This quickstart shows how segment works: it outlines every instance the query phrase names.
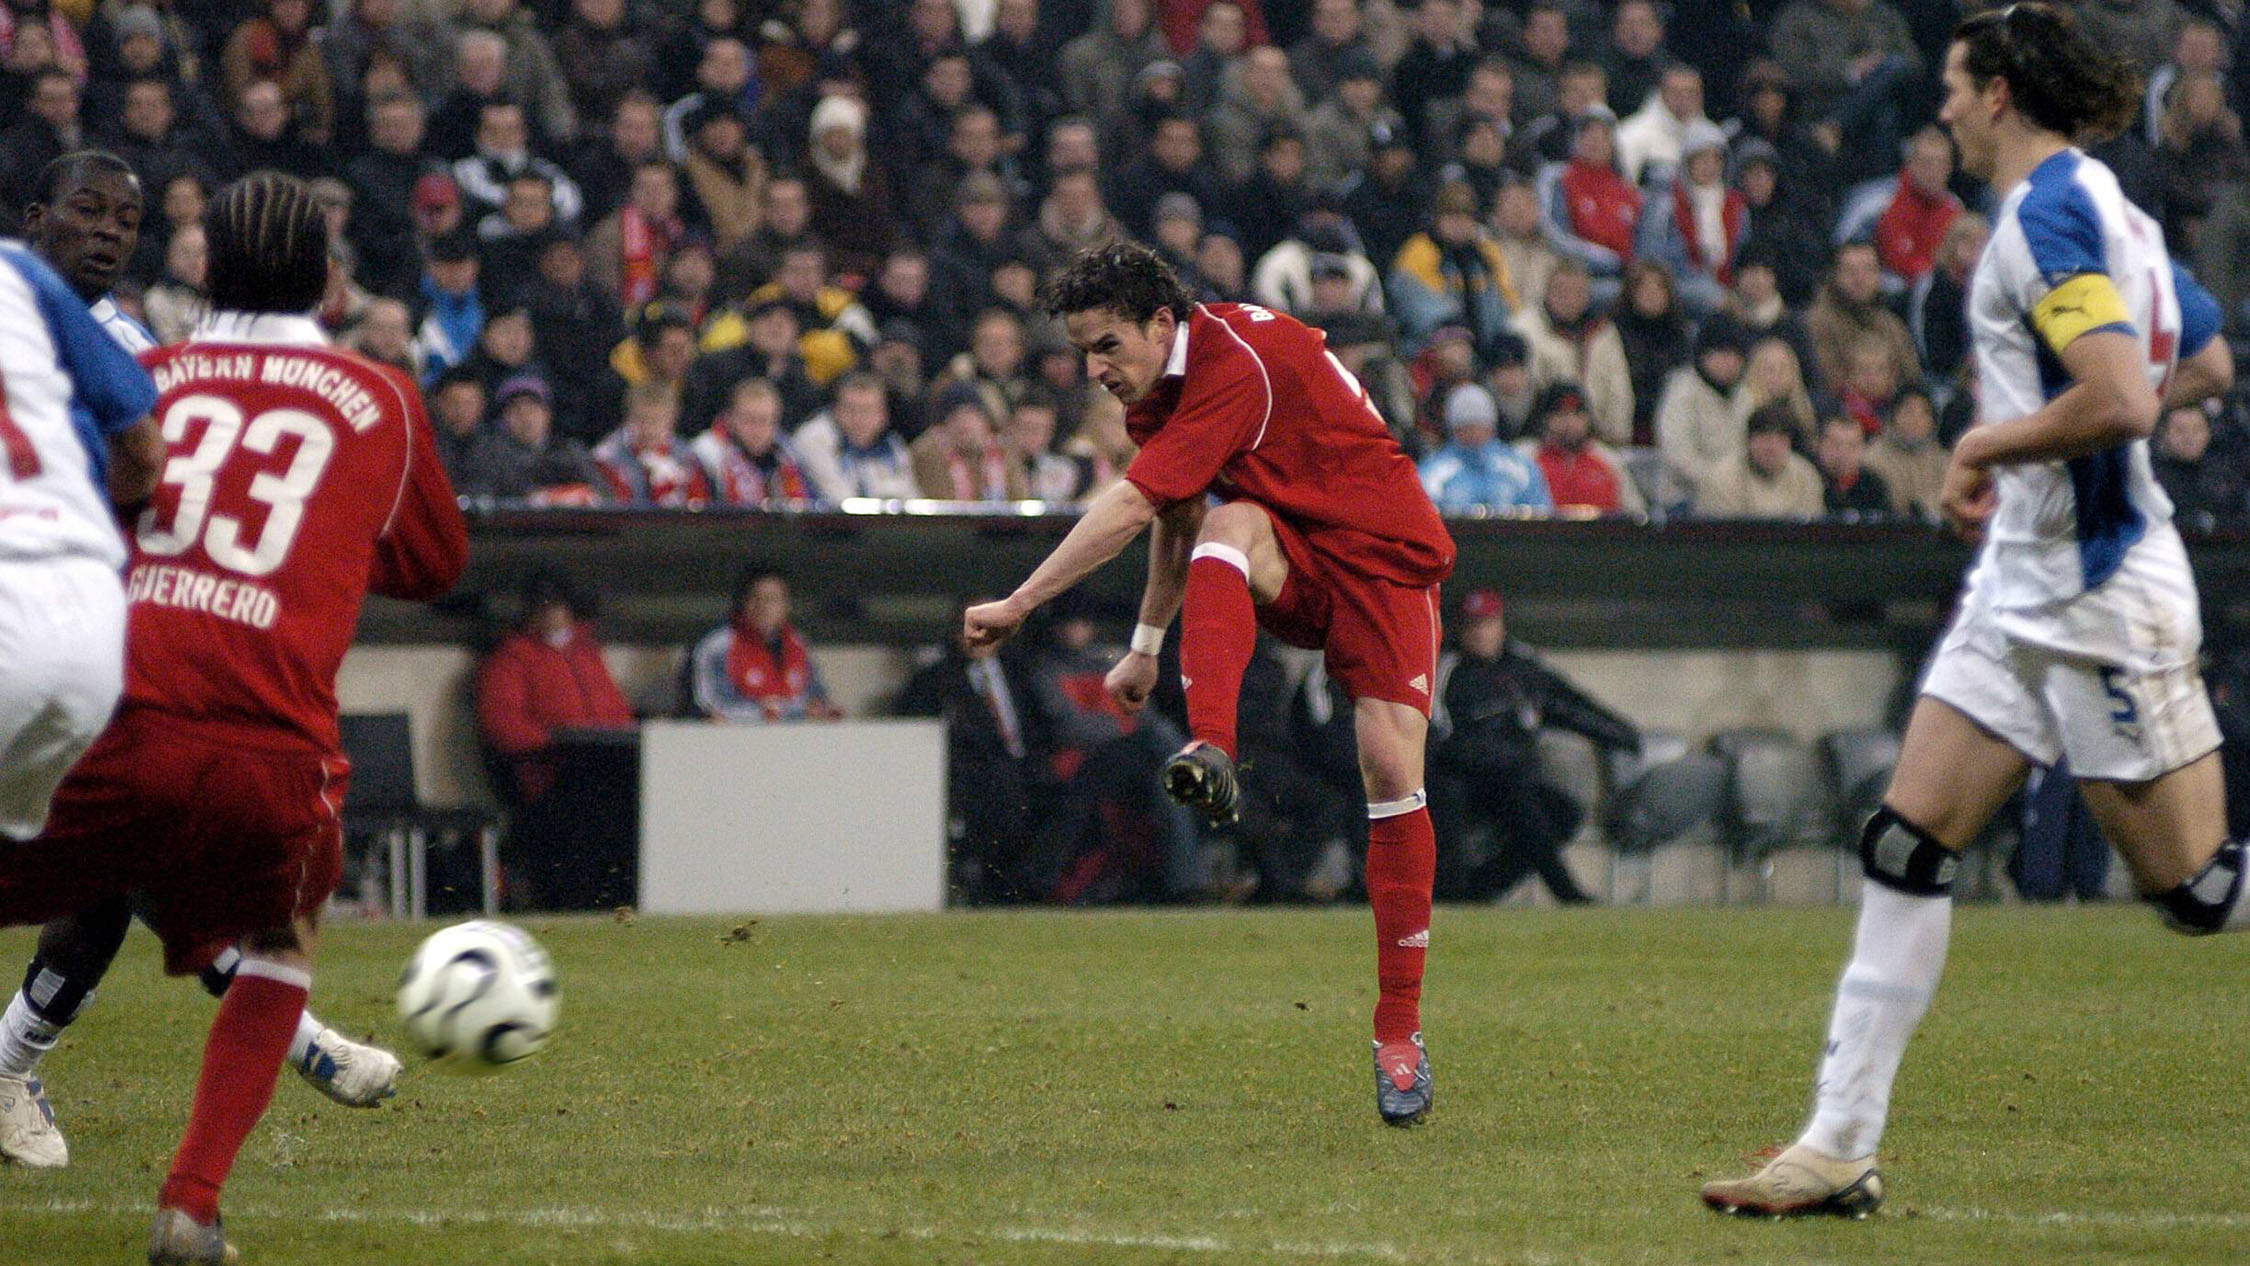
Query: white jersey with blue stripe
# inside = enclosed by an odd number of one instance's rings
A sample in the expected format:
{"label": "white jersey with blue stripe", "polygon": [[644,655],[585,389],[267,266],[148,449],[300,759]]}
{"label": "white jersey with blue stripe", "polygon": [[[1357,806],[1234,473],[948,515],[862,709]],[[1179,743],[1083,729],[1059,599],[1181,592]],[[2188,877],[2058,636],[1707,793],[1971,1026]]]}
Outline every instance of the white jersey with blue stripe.
{"label": "white jersey with blue stripe", "polygon": [[124,350],[135,355],[155,348],[158,344],[152,332],[140,322],[119,308],[113,297],[106,295],[89,307],[90,315]]}
{"label": "white jersey with blue stripe", "polygon": [[[2183,324],[2174,271],[2158,225],[2124,196],[2109,168],[2075,149],[2066,149],[2042,163],[2006,197],[1972,282],[1968,305],[1983,421],[2007,421],[2032,414],[2071,386],[2070,377],[2036,321],[2077,333],[2113,329],[2131,334],[2141,343],[2151,383],[2161,389],[2175,367]],[[2117,572],[2127,551],[2153,535],[2171,537],[2171,505],[2152,475],[2147,440],[2136,441],[2067,461],[2011,464],[1995,468],[1998,501],[1980,568],[1997,607],[2005,610],[2046,606],[2094,588]],[[2105,275],[2123,305],[2122,313],[2080,312],[2072,278]]]}
{"label": "white jersey with blue stripe", "polygon": [[107,498],[105,464],[107,439],[149,413],[158,396],[149,374],[91,317],[86,305],[51,268],[17,242],[0,243],[0,457],[0,558],[25,560],[85,555],[122,568],[127,552]]}

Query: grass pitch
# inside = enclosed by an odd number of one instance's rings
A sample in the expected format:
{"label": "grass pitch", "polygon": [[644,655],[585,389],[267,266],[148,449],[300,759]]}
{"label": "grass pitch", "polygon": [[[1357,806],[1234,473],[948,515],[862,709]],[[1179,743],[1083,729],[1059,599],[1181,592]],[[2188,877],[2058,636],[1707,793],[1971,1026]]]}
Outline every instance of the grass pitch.
{"label": "grass pitch", "polygon": [[[2241,1262],[2250,1251],[2246,940],[2173,938],[2143,911],[1967,908],[1958,915],[1948,976],[1900,1081],[1886,1156],[1891,1202],[1869,1223],[1736,1221],[1705,1213],[1695,1186],[1798,1127],[1851,911],[1440,910],[1425,1009],[1438,1095],[1431,1123],[1408,1132],[1377,1123],[1365,1031],[1374,985],[1365,912],[1012,913],[881,919],[526,919],[555,956],[563,988],[562,1031],[546,1053],[501,1077],[461,1081],[411,1067],[397,1102],[366,1113],[332,1107],[288,1075],[243,1154],[224,1206],[247,1263],[1200,1263]],[[138,1262],[149,1208],[183,1117],[210,1004],[192,984],[158,979],[151,939],[137,932],[99,1000],[43,1070],[75,1157],[64,1172],[0,1171],[0,1264]],[[392,978],[424,927],[346,924],[329,932],[314,1000],[331,1021],[396,1045]],[[22,962],[30,935],[0,934],[0,964]]]}

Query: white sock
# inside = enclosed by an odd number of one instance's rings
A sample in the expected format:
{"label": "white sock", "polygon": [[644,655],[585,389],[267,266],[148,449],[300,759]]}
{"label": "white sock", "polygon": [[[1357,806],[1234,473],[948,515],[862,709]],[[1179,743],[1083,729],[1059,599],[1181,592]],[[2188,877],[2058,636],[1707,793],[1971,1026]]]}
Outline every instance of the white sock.
{"label": "white sock", "polygon": [[301,1069],[305,1067],[307,1058],[315,1046],[318,1035],[325,1025],[308,1010],[301,1013],[297,1026],[287,1053],[289,1067]]}
{"label": "white sock", "polygon": [[1850,1160],[1874,1154],[1886,1122],[1891,1087],[1908,1041],[1927,1009],[1944,966],[1950,927],[1951,898],[1910,896],[1873,882],[1865,884],[1854,954],[1841,979],[1815,1093],[1815,1112],[1798,1142],[1828,1156]]}
{"label": "white sock", "polygon": [[35,1070],[40,1060],[56,1043],[62,1028],[39,1018],[33,1013],[25,996],[19,989],[0,1018],[0,1075],[27,1077]]}

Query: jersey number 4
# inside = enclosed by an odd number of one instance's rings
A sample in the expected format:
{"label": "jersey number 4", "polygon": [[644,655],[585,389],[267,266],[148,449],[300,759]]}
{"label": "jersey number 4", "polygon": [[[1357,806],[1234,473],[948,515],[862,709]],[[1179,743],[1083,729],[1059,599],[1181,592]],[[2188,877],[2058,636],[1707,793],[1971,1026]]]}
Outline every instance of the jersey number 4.
{"label": "jersey number 4", "polygon": [[[202,431],[193,448],[173,456],[164,468],[162,483],[180,488],[167,523],[153,506],[139,524],[138,544],[146,554],[164,557],[178,556],[200,541],[211,562],[248,576],[266,576],[282,564],[302,523],[305,501],[316,488],[335,449],[334,434],[320,418],[298,409],[275,409],[246,418],[239,405],[217,395],[197,394],[180,397],[164,411],[160,429],[167,445],[181,444],[200,423]],[[297,439],[295,451],[283,469],[258,471],[248,483],[247,496],[267,509],[253,541],[245,543],[244,519],[239,514],[212,511],[216,477],[237,448],[259,455],[273,455],[288,436]]]}

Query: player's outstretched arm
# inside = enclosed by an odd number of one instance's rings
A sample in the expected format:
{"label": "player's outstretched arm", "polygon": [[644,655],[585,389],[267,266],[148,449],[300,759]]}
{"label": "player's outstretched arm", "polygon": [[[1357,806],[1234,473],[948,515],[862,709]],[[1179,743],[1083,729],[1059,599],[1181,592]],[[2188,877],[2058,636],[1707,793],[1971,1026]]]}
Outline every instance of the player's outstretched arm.
{"label": "player's outstretched arm", "polygon": [[[1153,520],[1147,578],[1140,606],[1132,649],[1106,674],[1105,689],[1129,716],[1145,705],[1158,680],[1157,656],[1163,634],[1177,614],[1183,601],[1188,564],[1207,505],[1202,498],[1191,498],[1167,507]],[[1150,642],[1143,644],[1144,630]]]}
{"label": "player's outstretched arm", "polygon": [[968,608],[964,616],[964,638],[970,649],[996,645],[1012,637],[1035,609],[1071,587],[1122,551],[1156,516],[1156,507],[1134,484],[1122,480],[1099,495],[1061,543],[1017,589],[1006,598]]}
{"label": "player's outstretched arm", "polygon": [[145,416],[109,438],[108,494],[112,503],[122,515],[132,515],[154,494],[167,453],[160,431],[153,417]]}

